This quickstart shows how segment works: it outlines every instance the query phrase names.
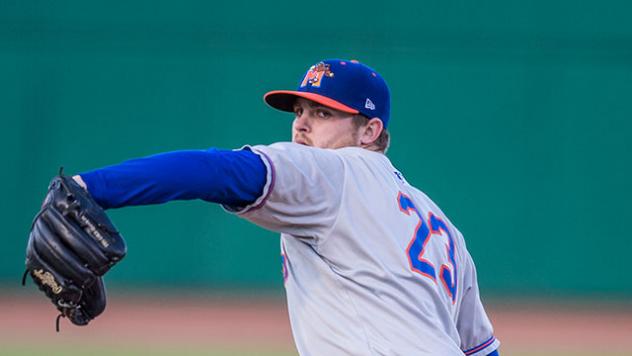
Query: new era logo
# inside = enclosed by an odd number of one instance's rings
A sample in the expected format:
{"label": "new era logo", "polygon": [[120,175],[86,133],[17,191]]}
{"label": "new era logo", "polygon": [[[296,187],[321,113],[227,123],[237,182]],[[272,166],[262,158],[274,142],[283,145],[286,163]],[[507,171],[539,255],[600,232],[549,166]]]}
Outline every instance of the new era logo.
{"label": "new era logo", "polygon": [[375,106],[373,102],[368,98],[367,97],[365,104],[365,108],[372,110],[375,110]]}

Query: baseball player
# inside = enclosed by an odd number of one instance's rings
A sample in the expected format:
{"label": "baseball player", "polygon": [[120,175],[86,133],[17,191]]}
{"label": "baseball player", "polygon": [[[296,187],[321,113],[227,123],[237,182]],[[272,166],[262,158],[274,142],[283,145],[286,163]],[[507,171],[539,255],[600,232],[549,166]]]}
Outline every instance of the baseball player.
{"label": "baseball player", "polygon": [[222,204],[226,210],[265,228],[281,233],[280,246],[283,264],[283,275],[293,336],[299,353],[304,355],[498,355],[499,344],[480,299],[475,267],[461,234],[437,205],[422,192],[408,183],[385,155],[389,142],[390,96],[387,84],[375,70],[356,61],[329,59],[311,66],[301,80],[297,90],[270,91],[263,98],[273,108],[293,113],[292,141],[227,150],[216,149],[176,151],[128,161],[77,175],[73,177],[103,209],[165,202],[178,199],[199,199]]}

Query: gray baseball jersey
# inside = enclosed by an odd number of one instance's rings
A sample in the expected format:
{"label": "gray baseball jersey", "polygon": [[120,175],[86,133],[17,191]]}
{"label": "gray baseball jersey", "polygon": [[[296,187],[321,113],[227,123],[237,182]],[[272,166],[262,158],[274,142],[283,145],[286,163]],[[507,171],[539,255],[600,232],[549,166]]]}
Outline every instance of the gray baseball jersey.
{"label": "gray baseball jersey", "polygon": [[267,167],[268,176],[263,195],[252,205],[236,211],[240,216],[265,228],[281,233],[281,247],[285,285],[292,331],[300,355],[486,355],[500,346],[479,297],[475,268],[462,236],[438,207],[422,192],[410,185],[385,155],[360,148],[321,149],[290,143],[277,143],[269,146],[253,146],[252,151],[260,155]]}

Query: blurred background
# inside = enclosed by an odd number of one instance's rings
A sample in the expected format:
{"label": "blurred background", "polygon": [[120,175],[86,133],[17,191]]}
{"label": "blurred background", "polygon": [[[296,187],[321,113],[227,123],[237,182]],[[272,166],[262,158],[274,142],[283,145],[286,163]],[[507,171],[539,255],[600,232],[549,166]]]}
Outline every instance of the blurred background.
{"label": "blurred background", "polygon": [[[291,2],[127,1],[0,1],[0,96],[2,185],[6,194],[0,206],[4,234],[0,272],[0,354],[69,354],[69,346],[94,354],[95,345],[106,354],[257,354],[295,355],[284,305],[278,236],[225,213],[219,206],[196,201],[110,210],[110,215],[128,242],[129,255],[106,276],[111,300],[109,310],[86,329],[63,324],[61,336],[54,333],[55,310],[32,285],[19,290],[28,231],[51,178],[63,164],[67,173],[76,173],[133,158],[171,150],[214,147],[229,148],[289,140],[291,116],[265,107],[261,96],[268,90],[295,88],[309,66],[325,58],[358,59],[379,71],[389,83],[392,97],[391,147],[387,155],[409,180],[437,202],[465,236],[477,266],[482,295],[507,354],[632,355],[632,281],[630,264],[632,207],[632,5],[625,1],[438,2],[434,1]],[[20,344],[34,335],[41,341],[29,348]],[[178,332],[190,338],[176,339]]]}

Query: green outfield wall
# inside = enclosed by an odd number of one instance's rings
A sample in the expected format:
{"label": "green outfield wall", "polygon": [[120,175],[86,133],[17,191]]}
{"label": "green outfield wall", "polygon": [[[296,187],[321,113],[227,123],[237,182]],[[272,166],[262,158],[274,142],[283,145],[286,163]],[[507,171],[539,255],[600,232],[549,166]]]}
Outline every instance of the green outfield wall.
{"label": "green outfield wall", "polygon": [[[432,196],[464,234],[478,267],[481,285],[488,294],[557,296],[578,295],[632,297],[631,257],[632,187],[632,5],[627,1],[604,2],[546,1],[430,2],[227,2],[191,1],[61,2],[1,0],[0,5],[0,106],[3,198],[0,203],[3,235],[0,281],[4,285],[17,285],[21,275],[28,230],[51,178],[62,164],[68,172],[78,172],[131,158],[171,150],[208,147],[237,148],[245,144],[264,144],[289,139],[290,116],[266,108],[261,95],[270,89],[293,88],[309,65],[328,57],[355,58],[377,68],[389,82],[392,93],[392,145],[388,155],[409,181]],[[141,287],[282,288],[278,235],[255,227],[211,204],[196,201],[111,210],[111,216],[130,244],[127,258],[107,276],[111,285]]]}

